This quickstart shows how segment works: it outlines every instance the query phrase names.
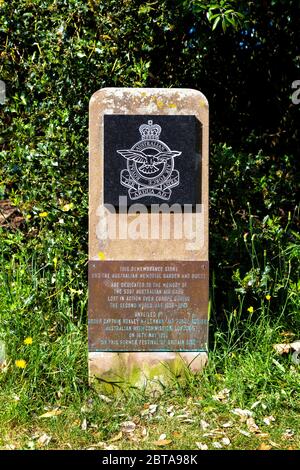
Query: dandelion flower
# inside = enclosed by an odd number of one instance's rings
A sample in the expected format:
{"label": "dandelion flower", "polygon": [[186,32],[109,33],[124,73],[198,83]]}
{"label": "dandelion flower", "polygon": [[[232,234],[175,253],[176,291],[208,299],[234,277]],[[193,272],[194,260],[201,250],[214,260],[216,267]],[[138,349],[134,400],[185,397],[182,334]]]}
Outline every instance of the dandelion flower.
{"label": "dandelion flower", "polygon": [[63,211],[66,212],[67,212],[73,209],[74,205],[73,203],[67,203],[69,204],[65,204],[62,208]]}
{"label": "dandelion flower", "polygon": [[24,359],[19,359],[15,361],[16,368],[17,367],[21,369],[24,369],[25,368],[27,363],[26,362]]}
{"label": "dandelion flower", "polygon": [[32,337],[26,337],[24,340],[24,344],[26,345],[30,345],[34,342],[33,341]]}
{"label": "dandelion flower", "polygon": [[254,311],[254,310],[253,306],[250,306],[247,310],[251,315]]}
{"label": "dandelion flower", "polygon": [[267,294],[265,297],[267,301],[270,301],[271,299],[271,295]]}
{"label": "dandelion flower", "polygon": [[44,211],[45,212],[42,212],[38,215],[42,218],[44,218],[48,216],[48,212]]}

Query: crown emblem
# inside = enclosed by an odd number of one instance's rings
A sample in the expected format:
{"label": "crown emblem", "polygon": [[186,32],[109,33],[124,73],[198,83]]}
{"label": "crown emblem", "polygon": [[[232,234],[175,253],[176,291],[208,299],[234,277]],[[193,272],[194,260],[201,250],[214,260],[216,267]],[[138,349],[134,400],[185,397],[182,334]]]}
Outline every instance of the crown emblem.
{"label": "crown emblem", "polygon": [[148,124],[144,124],[139,127],[139,131],[143,140],[158,140],[161,132],[161,128],[162,127],[157,124],[153,124],[153,120],[148,120]]}

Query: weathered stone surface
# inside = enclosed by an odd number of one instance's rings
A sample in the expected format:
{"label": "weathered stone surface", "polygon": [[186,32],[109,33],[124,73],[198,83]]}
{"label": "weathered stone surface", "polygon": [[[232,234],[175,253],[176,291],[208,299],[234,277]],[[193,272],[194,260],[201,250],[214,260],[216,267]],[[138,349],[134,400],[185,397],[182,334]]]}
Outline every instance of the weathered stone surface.
{"label": "weathered stone surface", "polygon": [[[143,89],[105,88],[95,93],[90,100],[90,154],[89,261],[103,260],[152,261],[156,260],[169,261],[208,261],[208,103],[203,94],[196,90],[184,89]],[[160,233],[165,224],[163,214],[153,214],[149,212],[140,214],[120,212],[117,216],[118,222],[118,236],[113,239],[107,232],[107,223],[110,219],[110,210],[105,206],[104,195],[104,118],[108,115],[151,116],[155,125],[155,116],[190,116],[200,123],[202,148],[199,157],[200,178],[198,173],[198,192],[202,205],[200,211],[192,211],[189,215],[193,230],[198,235],[195,239],[185,236],[176,239],[176,229],[182,222],[183,215],[179,213],[170,214],[170,236],[167,240],[162,237],[138,237],[134,240],[126,235],[127,226],[136,221],[151,228],[151,233]],[[89,352],[90,374],[102,377],[109,381],[117,378],[141,384],[155,376],[167,377],[165,363],[172,370],[180,371],[189,366],[194,372],[201,369],[207,358],[207,354],[203,351],[178,353],[170,351],[163,352]],[[191,170],[191,185],[194,180]]]}

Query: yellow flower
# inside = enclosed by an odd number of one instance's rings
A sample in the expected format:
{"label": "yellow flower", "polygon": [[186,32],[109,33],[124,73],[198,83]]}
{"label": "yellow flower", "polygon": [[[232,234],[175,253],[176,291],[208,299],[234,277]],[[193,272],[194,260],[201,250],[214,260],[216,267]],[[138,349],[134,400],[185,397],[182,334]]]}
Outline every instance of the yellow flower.
{"label": "yellow flower", "polygon": [[253,306],[250,306],[247,310],[251,315],[254,311],[254,310]]}
{"label": "yellow flower", "polygon": [[48,216],[48,212],[44,211],[46,212],[42,212],[38,215],[43,218],[44,218]]}
{"label": "yellow flower", "polygon": [[271,296],[268,294],[267,293],[266,297],[265,297],[267,301],[270,301],[271,300]]}
{"label": "yellow flower", "polygon": [[62,208],[63,211],[67,212],[71,210],[72,208],[73,210],[74,204],[72,203],[67,203],[69,204],[65,204]]}
{"label": "yellow flower", "polygon": [[23,369],[26,367],[26,361],[23,359],[18,359],[20,360],[16,360],[15,363],[16,367]]}
{"label": "yellow flower", "polygon": [[33,341],[32,337],[28,337],[24,339],[24,344],[26,345],[30,345],[34,342]]}

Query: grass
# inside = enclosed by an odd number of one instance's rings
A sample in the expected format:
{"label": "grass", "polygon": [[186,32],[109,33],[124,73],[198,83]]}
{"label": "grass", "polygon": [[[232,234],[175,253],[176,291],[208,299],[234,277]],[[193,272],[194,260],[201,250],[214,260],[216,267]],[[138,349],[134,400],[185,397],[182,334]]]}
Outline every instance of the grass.
{"label": "grass", "polygon": [[[277,342],[285,342],[287,333],[292,340],[297,332],[285,333],[284,328],[287,314],[286,301],[274,320],[270,314],[271,299],[261,299],[261,305],[256,309],[247,308],[241,295],[239,307],[227,315],[227,328],[215,328],[208,366],[198,377],[186,370],[185,377],[175,377],[166,388],[143,390],[128,388],[108,398],[94,385],[89,387],[87,377],[86,292],[70,271],[63,257],[51,263],[39,264],[39,255],[20,250],[7,259],[4,249],[2,258],[1,307],[1,331],[6,344],[7,363],[0,372],[0,448],[33,449],[37,448],[68,449],[94,448],[99,449],[197,449],[200,443],[212,449],[221,442],[222,448],[235,449],[297,449],[300,445],[300,400],[299,367],[292,362],[291,356],[278,356],[271,345]],[[231,412],[236,408],[250,411],[258,428],[254,433],[249,420]],[[26,368],[16,368],[15,360],[26,360]],[[130,433],[123,423],[129,421],[135,430]],[[43,418],[39,416],[54,410],[54,415]],[[222,444],[223,437],[229,438],[230,445]],[[32,344],[23,344],[27,337],[32,338]],[[269,426],[264,420],[271,415]],[[230,421],[229,427],[222,426]]]}

